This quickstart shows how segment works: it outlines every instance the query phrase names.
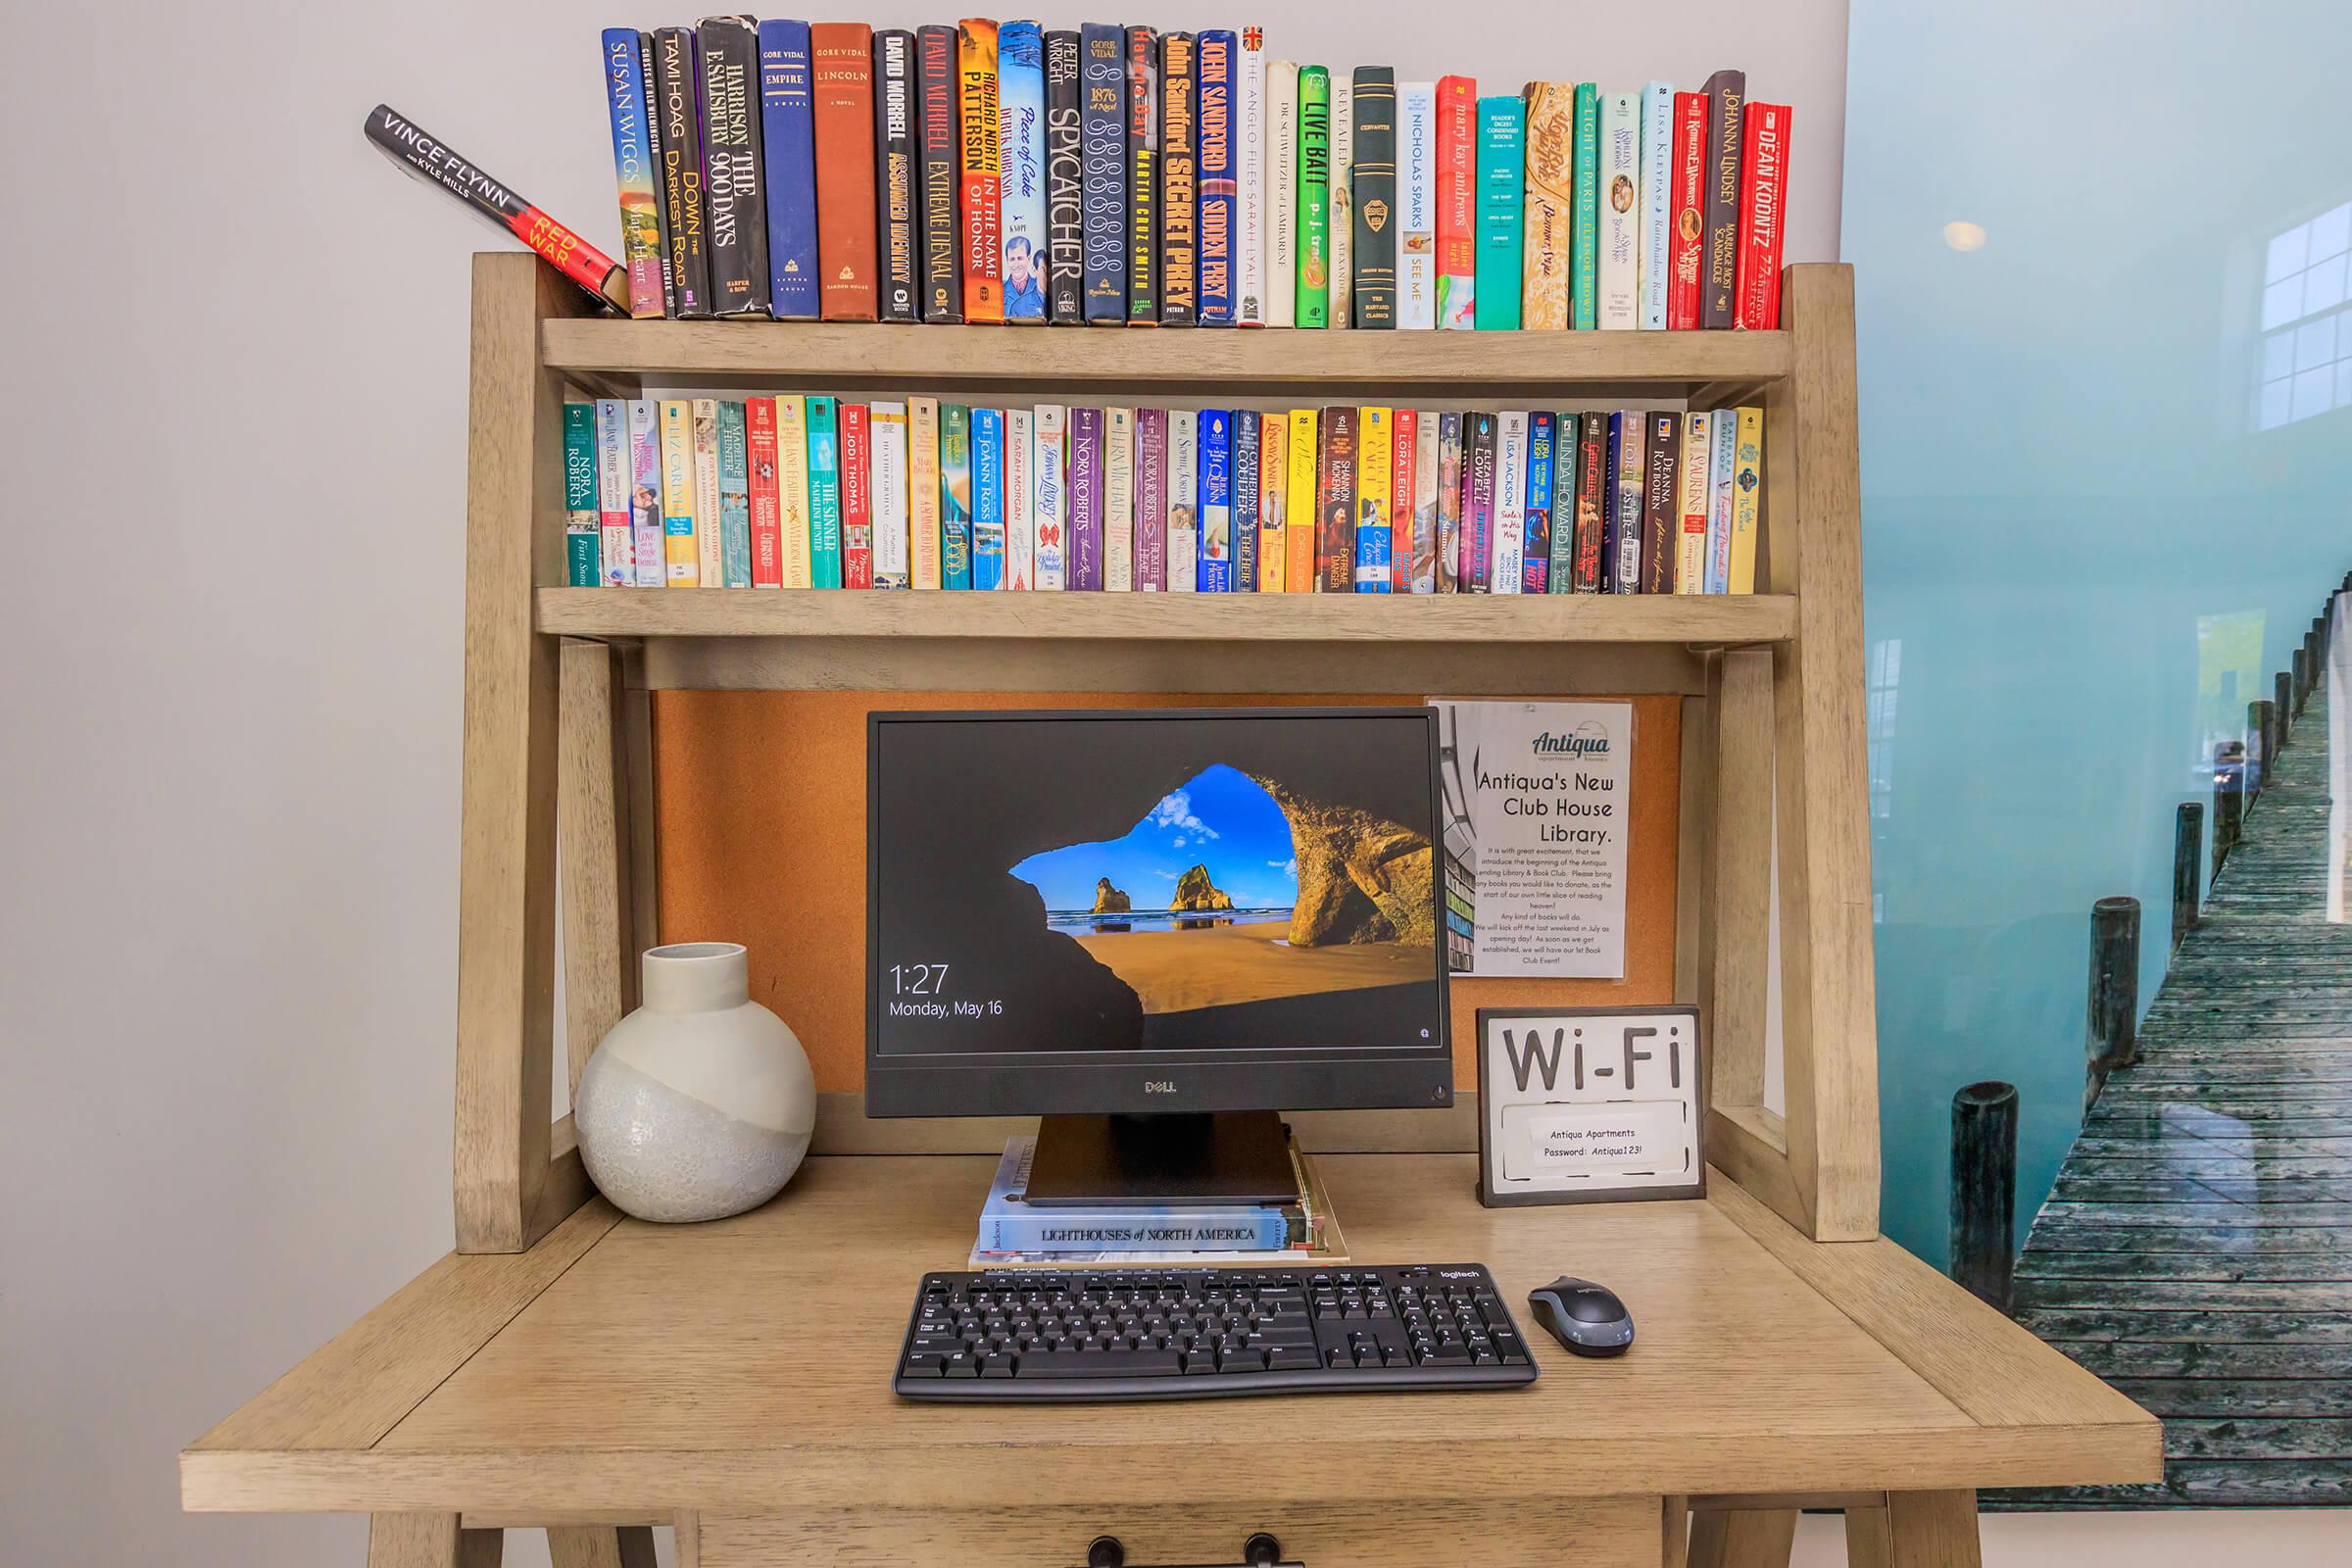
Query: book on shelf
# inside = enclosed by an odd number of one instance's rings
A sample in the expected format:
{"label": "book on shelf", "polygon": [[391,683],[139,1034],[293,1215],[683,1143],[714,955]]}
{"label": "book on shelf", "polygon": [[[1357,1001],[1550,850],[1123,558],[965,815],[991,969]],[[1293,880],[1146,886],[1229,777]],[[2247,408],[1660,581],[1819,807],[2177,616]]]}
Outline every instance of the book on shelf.
{"label": "book on shelf", "polygon": [[1352,76],[1345,70],[1333,70],[1329,76],[1328,113],[1329,133],[1326,247],[1329,260],[1328,307],[1325,326],[1333,328],[1350,328],[1353,318],[1353,211],[1352,202],[1353,96]]}
{"label": "book on shelf", "polygon": [[1354,505],[1355,514],[1352,591],[1361,594],[1384,594],[1391,591],[1392,540],[1389,505],[1394,479],[1395,409],[1383,406],[1366,406],[1356,409],[1358,449]]}
{"label": "book on shelf", "polygon": [[874,193],[874,128],[871,29],[862,23],[820,23],[811,25],[811,74],[821,317],[828,320],[875,320],[878,317],[876,277],[877,225]]}
{"label": "book on shelf", "polygon": [[994,408],[976,407],[971,412],[972,523],[972,586],[975,591],[1002,589],[1004,585],[1006,545],[1004,525],[1004,413]]}
{"label": "book on shelf", "polygon": [[620,260],[626,271],[628,315],[637,318],[660,318],[668,313],[655,186],[656,176],[650,110],[651,102],[644,36],[632,27],[605,28],[602,35],[609,111],[622,238]]}
{"label": "book on shelf", "polygon": [[[780,586],[804,589],[813,586],[811,478],[808,461],[808,399],[801,395],[780,395],[771,400],[776,442],[777,548]],[[936,495],[936,474],[931,485]]]}
{"label": "book on shelf", "polygon": [[1286,417],[1289,472],[1285,485],[1285,543],[1284,591],[1301,593],[1317,591],[1318,512],[1320,477],[1318,411],[1310,408],[1290,410]]}
{"label": "book on shelf", "polygon": [[671,25],[653,32],[655,110],[659,138],[661,222],[668,257],[671,314],[681,319],[707,318],[711,315],[709,263],[705,248],[700,109],[692,30]]}
{"label": "book on shelf", "polygon": [[871,434],[871,494],[874,524],[874,587],[879,590],[902,590],[910,587],[907,437],[906,406],[901,402],[875,401],[868,406]]}
{"label": "book on shelf", "polygon": [[1526,478],[1530,413],[1524,410],[1505,410],[1495,415],[1495,464],[1494,508],[1493,557],[1490,571],[1490,592],[1501,595],[1519,595],[1523,590],[1524,567]]}
{"label": "book on shelf", "polygon": [[1025,1201],[1036,1146],[1034,1135],[1009,1139],[983,1205],[972,1259],[974,1266],[1000,1266],[1017,1260],[1071,1262],[1181,1260],[1204,1255],[1215,1262],[1231,1264],[1242,1254],[1292,1261],[1329,1256],[1338,1233],[1311,1160],[1289,1139],[1297,1191],[1291,1199],[1276,1203],[1129,1205],[1093,1208],[1056,1206],[1040,1208]]}
{"label": "book on shelf", "polygon": [[1352,593],[1355,554],[1354,521],[1357,453],[1357,411],[1351,406],[1335,406],[1322,409],[1319,422],[1320,456],[1317,539],[1317,592]]}
{"label": "book on shelf", "polygon": [[590,403],[566,402],[563,415],[564,469],[567,583],[574,587],[594,587],[600,581],[599,547],[598,463],[595,409]]}
{"label": "book on shelf", "polygon": [[1574,516],[1569,532],[1571,553],[1568,582],[1575,593],[1600,593],[1608,588],[1602,562],[1603,516],[1606,495],[1613,478],[1608,467],[1608,416],[1597,410],[1578,414],[1573,494]]}
{"label": "book on shelf", "polygon": [[1515,95],[1491,95],[1478,99],[1478,222],[1475,324],[1479,330],[1515,329],[1520,325],[1522,298],[1525,104]]}
{"label": "book on shelf", "polygon": [[1600,209],[1595,304],[1596,326],[1603,330],[1634,330],[1640,327],[1640,249],[1642,225],[1639,210],[1640,124],[1638,96],[1628,92],[1609,92],[1601,99],[1598,200]]}
{"label": "book on shelf", "polygon": [[1231,434],[1233,494],[1230,526],[1232,564],[1231,591],[1256,593],[1259,585],[1260,505],[1262,492],[1260,417],[1253,410],[1233,410]]}
{"label": "book on shelf", "polygon": [[1000,123],[1002,284],[1004,319],[1014,325],[1045,324],[1048,218],[1045,36],[1035,22],[1016,21],[1003,24],[999,30],[999,112]]}
{"label": "book on shelf", "polygon": [[1705,165],[1706,184],[1699,325],[1715,330],[1736,325],[1742,116],[1745,100],[1744,73],[1723,69],[1708,77],[1703,90],[1709,101]]}
{"label": "book on shelf", "polygon": [[1200,556],[1200,415],[1193,410],[1173,409],[1169,411],[1168,589],[1173,593],[1198,591]]}
{"label": "book on shelf", "polygon": [[1067,587],[1074,591],[1100,592],[1103,585],[1102,509],[1104,484],[1103,462],[1103,412],[1101,408],[1073,407],[1069,412],[1069,547]]}
{"label": "book on shelf", "polygon": [[1435,81],[1405,81],[1397,86],[1398,157],[1397,324],[1400,329],[1425,330],[1436,326],[1437,296],[1436,207],[1437,98]]}
{"label": "book on shelf", "polygon": [[967,404],[944,402],[939,405],[940,546],[940,586],[943,590],[963,591],[973,587],[971,407]]}
{"label": "book on shelf", "polygon": [[1032,410],[1009,407],[1005,412],[1004,473],[1005,587],[1012,591],[1029,591],[1035,587],[1035,418]]}
{"label": "book on shelf", "polygon": [[1438,474],[1439,481],[1436,558],[1433,564],[1433,592],[1449,594],[1458,591],[1460,582],[1463,483],[1463,415],[1449,409],[1439,414]]}
{"label": "book on shelf", "polygon": [[1760,506],[1763,420],[1760,407],[1744,406],[1736,410],[1732,521],[1729,538],[1726,591],[1732,594],[1748,594],[1754,591],[1758,520]]}
{"label": "book on shelf", "polygon": [[1434,215],[1438,277],[1437,323],[1440,328],[1468,329],[1476,326],[1475,300],[1478,224],[1478,148],[1476,80],[1468,76],[1446,75],[1436,84],[1436,149],[1433,156]]}
{"label": "book on shelf", "polygon": [[1526,478],[1523,509],[1522,592],[1533,596],[1549,592],[1550,582],[1554,444],[1560,417],[1550,411],[1539,410],[1530,412],[1527,442]]}
{"label": "book on shelf", "polygon": [[1066,586],[1068,497],[1065,407],[1042,404],[1035,409],[1034,487],[1034,518],[1037,587],[1041,591],[1060,591]]}
{"label": "book on shelf", "polygon": [[972,322],[1002,322],[1004,318],[1002,275],[1002,206],[997,26],[993,22],[971,18],[958,24],[959,219],[961,227],[961,265],[965,318]]}
{"label": "book on shelf", "polygon": [[1396,324],[1397,262],[1396,237],[1396,89],[1392,67],[1358,66],[1352,76],[1351,184],[1353,285],[1352,325],[1362,329],[1394,329]]}
{"label": "book on shelf", "polygon": [[1234,126],[1237,192],[1235,207],[1234,281],[1236,323],[1249,328],[1267,324],[1265,143],[1267,131],[1267,68],[1262,27],[1247,26],[1240,29],[1234,83]]}
{"label": "book on shelf", "polygon": [[870,406],[845,402],[839,405],[840,480],[843,587],[864,590],[873,586]]}
{"label": "book on shelf", "polygon": [[1711,594],[1728,593],[1730,543],[1734,498],[1738,410],[1723,410],[1710,414],[1710,463],[1704,572],[1700,591]]}
{"label": "book on shelf", "polygon": [[[1648,486],[1648,451],[1649,419],[1638,410],[1611,414],[1608,428],[1614,481],[1604,521],[1605,591],[1624,594],[1642,592],[1648,540],[1644,525],[1645,498]],[[1671,440],[1673,416],[1668,415],[1666,432]],[[1671,489],[1664,508],[1672,505]]]}
{"label": "book on shelf", "polygon": [[1125,205],[1127,180],[1125,138],[1125,73],[1123,32],[1117,25],[1089,23],[1080,28],[1081,177],[1084,318],[1091,325],[1123,325],[1127,315]]}
{"label": "book on shelf", "polygon": [[958,217],[961,200],[958,44],[956,29],[942,25],[925,25],[915,35],[916,158],[920,210],[922,320],[931,323],[959,323],[963,320],[961,249]]}
{"label": "book on shelf", "polygon": [[1770,330],[1779,325],[1780,280],[1790,116],[1788,106],[1750,102],[1743,111],[1744,144],[1737,277],[1736,324],[1740,328]]}
{"label": "book on shelf", "polygon": [[1639,507],[1640,562],[1634,591],[1656,594],[1673,593],[1678,563],[1678,538],[1683,525],[1680,465],[1684,441],[1683,416],[1670,411],[1653,411],[1643,416],[1643,487]]}
{"label": "book on shelf", "polygon": [[1524,248],[1521,290],[1521,326],[1532,329],[1566,329],[1570,324],[1569,274],[1573,258],[1576,131],[1574,86],[1564,82],[1532,81],[1525,86],[1525,189],[1523,201]]}
{"label": "book on shelf", "polygon": [[747,589],[753,585],[750,537],[749,473],[744,404],[722,399],[716,409],[717,461],[722,586]]}
{"label": "book on shelf", "polygon": [[1701,324],[1700,299],[1706,205],[1707,126],[1710,99],[1704,92],[1673,94],[1672,164],[1670,193],[1670,249],[1668,267],[1667,328],[1693,329]]}
{"label": "book on shelf", "polygon": [[1573,214],[1574,233],[1570,266],[1570,323],[1573,329],[1590,330],[1597,326],[1597,305],[1602,166],[1601,99],[1596,83],[1583,82],[1573,88],[1574,144]]}
{"label": "book on shelf", "polygon": [[1265,325],[1288,328],[1296,324],[1298,246],[1298,64],[1290,60],[1274,60],[1266,66],[1266,115],[1263,180],[1266,218],[1262,265]]}
{"label": "book on shelf", "polygon": [[1464,485],[1463,518],[1460,536],[1461,560],[1458,571],[1458,588],[1462,593],[1492,593],[1494,540],[1496,477],[1499,457],[1497,416],[1493,412],[1476,411],[1464,416]]}
{"label": "book on shelf", "polygon": [[700,398],[691,400],[691,434],[694,480],[694,534],[698,585],[708,587],[726,586],[720,496],[716,399]]}
{"label": "book on shelf", "polygon": [[1413,518],[1415,502],[1417,448],[1420,420],[1419,411],[1400,406],[1393,411],[1386,516],[1389,541],[1389,568],[1383,592],[1409,593],[1414,550]]}
{"label": "book on shelf", "polygon": [[661,439],[658,402],[639,398],[627,404],[634,587],[657,588],[664,585],[666,578],[661,490]]}
{"label": "book on shelf", "polygon": [[1268,412],[1259,416],[1258,579],[1256,586],[1260,593],[1286,592],[1289,564],[1288,514],[1290,476],[1290,420],[1286,413]]}
{"label": "book on shelf", "polygon": [[[879,236],[877,313],[883,322],[907,323],[921,320],[924,219],[921,206],[916,96],[915,36],[910,30],[891,29],[874,34],[874,89]],[[806,309],[794,309],[795,318],[814,317],[816,306],[812,278]],[[771,196],[770,233],[779,226]],[[805,226],[809,214],[795,214],[794,222]],[[779,183],[770,175],[771,193]],[[771,272],[781,271],[771,259]],[[774,314],[787,315],[779,305]]]}
{"label": "book on shelf", "polygon": [[1673,249],[1674,92],[1670,84],[1653,81],[1644,85],[1640,100],[1640,209],[1642,226],[1640,259],[1641,329],[1661,330],[1668,326],[1668,292]]}
{"label": "book on shelf", "polygon": [[1103,411],[1103,520],[1102,586],[1105,591],[1130,592],[1135,588],[1135,517],[1134,409],[1110,406]]}
{"label": "book on shelf", "polygon": [[715,16],[703,19],[696,31],[703,107],[702,137],[713,314],[720,318],[768,316],[770,299],[764,188],[762,182],[759,47],[755,24],[745,17]]}
{"label": "book on shelf", "polygon": [[783,586],[777,460],[776,405],[774,397],[755,397],[745,400],[744,416],[748,473],[747,478],[748,521],[751,582],[756,589]]}
{"label": "book on shelf", "polygon": [[1158,297],[1160,322],[1172,326],[1192,325],[1196,322],[1199,300],[1197,113],[1198,61],[1194,34],[1170,31],[1160,37],[1158,130],[1160,184]]}
{"label": "book on shelf", "polygon": [[1134,590],[1150,594],[1168,590],[1168,409],[1143,408],[1136,411],[1135,489],[1136,493]]}
{"label": "book on shelf", "polygon": [[1231,413],[1224,410],[1203,410],[1199,418],[1199,557],[1196,587],[1201,593],[1232,592],[1231,514],[1232,504]]}
{"label": "book on shelf", "polygon": [[[815,149],[809,27],[804,21],[769,20],[760,23],[757,38],[760,58],[763,179],[765,183],[770,314],[781,320],[814,320],[822,314],[816,227]],[[911,41],[903,33],[877,35],[877,60],[891,62],[894,73],[910,70],[911,59],[895,40],[885,49],[884,39]],[[886,166],[901,153],[895,137],[884,140]],[[910,77],[889,90],[910,89]],[[886,168],[884,185],[889,189],[894,178]]]}
{"label": "book on shelf", "polygon": [[1712,416],[1704,411],[1693,411],[1682,416],[1681,447],[1674,460],[1680,519],[1675,538],[1672,593],[1690,594],[1704,591],[1707,558],[1707,532],[1712,491]]}
{"label": "book on shelf", "polygon": [[1125,30],[1125,124],[1127,151],[1126,247],[1127,251],[1127,320],[1133,325],[1158,325],[1158,212],[1160,172],[1158,163],[1158,34],[1149,25],[1129,25]]}
{"label": "book on shelf", "polygon": [[1047,224],[1046,280],[1048,320],[1054,324],[1075,325],[1084,323],[1084,132],[1081,106],[1081,39],[1076,30],[1048,31],[1045,41],[1047,124]]}
{"label": "book on shelf", "polygon": [[1199,321],[1204,326],[1231,326],[1237,322],[1234,271],[1236,208],[1238,197],[1234,114],[1239,41],[1235,30],[1212,27],[1198,34],[1198,157]]}
{"label": "book on shelf", "polygon": [[1294,319],[1298,328],[1325,328],[1329,322],[1331,271],[1330,235],[1331,121],[1329,73],[1323,66],[1303,65],[1299,69],[1298,99],[1298,137],[1297,163],[1295,230],[1297,251]]}
{"label": "book on shelf", "polygon": [[841,588],[844,578],[838,400],[829,396],[811,396],[807,399],[807,426],[811,587]]}
{"label": "book on shelf", "polygon": [[691,404],[685,400],[667,399],[660,403],[660,434],[664,558],[668,587],[697,587],[699,576],[694,518],[694,488]]}
{"label": "book on shelf", "polygon": [[943,502],[940,438],[941,409],[938,399],[916,396],[907,399],[907,426],[909,504],[909,540],[911,587],[916,590],[938,590],[944,587],[942,509]]}
{"label": "book on shelf", "polygon": [[1442,450],[1444,416],[1435,410],[1417,412],[1413,466],[1412,524],[1408,588],[1412,594],[1429,595],[1439,591],[1441,551],[1441,518]]}
{"label": "book on shelf", "polygon": [[634,587],[633,533],[628,507],[627,403],[617,399],[600,399],[595,402],[596,506],[599,517],[599,545],[596,581],[605,587]]}

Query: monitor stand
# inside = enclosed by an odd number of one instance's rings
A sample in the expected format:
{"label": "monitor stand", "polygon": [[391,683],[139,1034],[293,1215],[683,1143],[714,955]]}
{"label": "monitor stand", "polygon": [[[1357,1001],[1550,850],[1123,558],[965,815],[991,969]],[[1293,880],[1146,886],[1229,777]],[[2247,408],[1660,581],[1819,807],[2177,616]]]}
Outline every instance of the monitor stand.
{"label": "monitor stand", "polygon": [[1025,1201],[1040,1207],[1280,1203],[1298,1201],[1298,1177],[1289,1155],[1286,1127],[1276,1111],[1133,1115],[1046,1115],[1042,1120]]}

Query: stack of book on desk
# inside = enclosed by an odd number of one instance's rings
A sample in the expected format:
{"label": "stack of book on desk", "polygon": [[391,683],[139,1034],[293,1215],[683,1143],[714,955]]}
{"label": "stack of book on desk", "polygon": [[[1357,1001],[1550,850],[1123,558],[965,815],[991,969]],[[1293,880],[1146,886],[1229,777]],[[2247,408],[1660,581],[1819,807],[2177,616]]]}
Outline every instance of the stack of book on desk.
{"label": "stack of book on desk", "polygon": [[1103,1264],[1234,1266],[1255,1262],[1348,1262],[1345,1243],[1310,1156],[1299,1150],[1294,1135],[1288,1145],[1298,1187],[1296,1200],[1275,1204],[1225,1204],[1039,1208],[1023,1202],[1035,1151],[1034,1136],[1009,1139],[985,1203],[969,1266]]}

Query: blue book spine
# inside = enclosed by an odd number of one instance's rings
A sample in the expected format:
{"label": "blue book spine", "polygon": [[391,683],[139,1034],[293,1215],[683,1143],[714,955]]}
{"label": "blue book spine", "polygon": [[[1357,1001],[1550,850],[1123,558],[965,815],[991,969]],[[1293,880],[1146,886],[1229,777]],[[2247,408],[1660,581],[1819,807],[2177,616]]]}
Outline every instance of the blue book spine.
{"label": "blue book spine", "polygon": [[760,82],[771,314],[778,319],[816,319],[820,313],[820,282],[817,273],[811,60],[808,24],[804,22],[773,20],[760,23],[758,31]]}
{"label": "blue book spine", "polygon": [[1640,192],[1642,207],[1640,267],[1640,327],[1646,330],[1666,329],[1671,262],[1671,195],[1673,169],[1673,86],[1654,80],[1644,85],[1640,98]]}
{"label": "blue book spine", "polygon": [[739,401],[720,401],[716,409],[722,573],[723,587],[746,588],[752,587],[749,500],[749,466],[744,404]]}
{"label": "blue book spine", "polygon": [[841,483],[837,400],[829,396],[809,396],[807,407],[807,436],[811,552],[811,587],[840,588],[843,584]]}
{"label": "blue book spine", "polygon": [[1261,470],[1260,466],[1260,417],[1255,411],[1236,410],[1232,419],[1232,535],[1233,592],[1256,592],[1259,566]]}
{"label": "blue book spine", "polygon": [[1239,41],[1235,30],[1209,28],[1199,33],[1198,154],[1199,317],[1202,325],[1234,325],[1237,318],[1234,274],[1238,198],[1237,117],[1236,93]]}
{"label": "blue book spine", "polygon": [[612,135],[621,222],[622,258],[627,273],[630,317],[657,319],[669,309],[664,274],[665,252],[661,239],[656,190],[656,165],[644,43],[634,28],[607,28],[602,35]]}
{"label": "blue book spine", "polygon": [[1547,592],[1552,519],[1553,475],[1556,420],[1553,412],[1537,410],[1531,415],[1524,513],[1524,541],[1522,563],[1522,591],[1528,595]]}
{"label": "blue book spine", "polygon": [[1286,1218],[1278,1209],[1255,1207],[1186,1209],[1136,1208],[1101,1211],[1035,1208],[1011,1202],[1008,1212],[984,1211],[978,1231],[977,1250],[996,1253],[1227,1251],[1281,1251],[1290,1246]]}
{"label": "blue book spine", "polygon": [[1233,592],[1233,565],[1231,550],[1232,470],[1231,460],[1232,412],[1205,410],[1200,412],[1199,428],[1200,522],[1197,592]]}
{"label": "blue book spine", "polygon": [[972,587],[976,590],[1003,589],[1005,552],[1004,514],[1004,412],[996,409],[976,408],[972,414],[973,550],[972,554]]}
{"label": "blue book spine", "polygon": [[999,30],[1001,160],[1001,214],[1004,254],[1004,316],[1008,321],[1044,321],[1046,315],[1047,202],[1044,52],[1043,32],[1036,22],[1007,22]]}
{"label": "blue book spine", "polygon": [[1126,82],[1123,28],[1115,24],[1088,24],[1081,26],[1081,193],[1084,318],[1090,323],[1124,324],[1127,318],[1126,236],[1127,171],[1125,133]]}

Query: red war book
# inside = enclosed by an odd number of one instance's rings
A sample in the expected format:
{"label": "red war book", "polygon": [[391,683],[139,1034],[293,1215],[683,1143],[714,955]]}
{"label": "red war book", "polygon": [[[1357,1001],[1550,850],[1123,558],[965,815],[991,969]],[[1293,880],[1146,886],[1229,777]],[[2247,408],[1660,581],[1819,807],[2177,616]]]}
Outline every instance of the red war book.
{"label": "red war book", "polygon": [[1435,174],[1435,230],[1438,281],[1436,323],[1439,328],[1469,328],[1475,324],[1474,287],[1477,234],[1476,122],[1477,86],[1474,78],[1450,74],[1440,79],[1436,90],[1436,141],[1432,165]]}
{"label": "red war book", "polygon": [[1694,329],[1700,326],[1700,281],[1706,192],[1708,94],[1676,92],[1673,98],[1673,137],[1670,198],[1671,206],[1670,262],[1667,325],[1669,329]]}
{"label": "red war book", "polygon": [[1743,149],[1735,325],[1746,329],[1777,329],[1791,110],[1788,106],[1748,102],[1742,114]]}
{"label": "red war book", "polygon": [[1417,410],[1399,407],[1392,414],[1392,449],[1389,519],[1392,541],[1391,593],[1410,594],[1415,542],[1413,528],[1416,479],[1415,449],[1419,428]]}
{"label": "red war book", "polygon": [[821,317],[827,320],[876,320],[878,316],[876,173],[870,27],[860,23],[819,23],[811,25],[813,125]]}
{"label": "red war book", "polygon": [[839,444],[839,492],[844,559],[844,588],[864,589],[873,587],[873,511],[871,503],[871,436],[868,405],[846,403],[838,405]]}
{"label": "red war book", "polygon": [[774,397],[753,396],[744,400],[748,464],[749,540],[751,556],[751,585],[755,588],[781,587],[781,543],[777,459],[776,407]]}

